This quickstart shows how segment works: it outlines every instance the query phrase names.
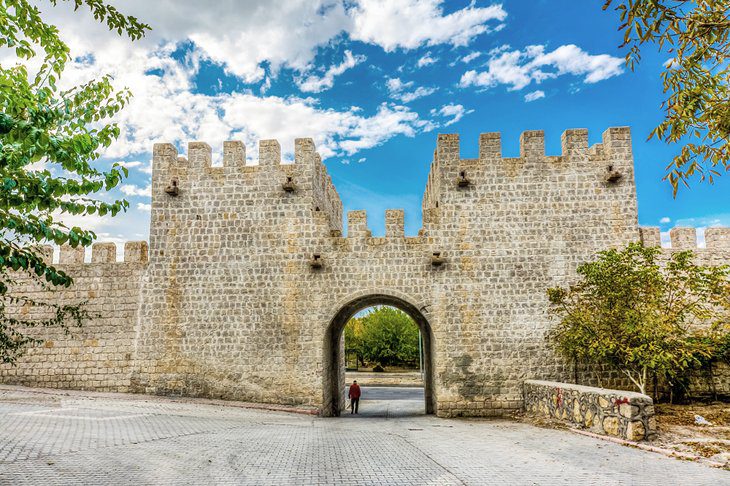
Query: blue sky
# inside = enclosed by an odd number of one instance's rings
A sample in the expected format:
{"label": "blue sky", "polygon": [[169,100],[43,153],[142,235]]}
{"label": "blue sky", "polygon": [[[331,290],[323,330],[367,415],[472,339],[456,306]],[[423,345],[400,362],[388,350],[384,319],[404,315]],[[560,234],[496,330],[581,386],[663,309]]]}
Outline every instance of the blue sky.
{"label": "blue sky", "polygon": [[347,210],[367,208],[370,227],[377,236],[384,233],[384,211],[388,208],[405,208],[407,233],[416,234],[421,223],[420,204],[437,133],[460,133],[462,157],[476,157],[479,132],[501,131],[504,156],[518,156],[518,137],[523,130],[545,129],[548,154],[560,154],[560,134],[567,128],[589,128],[591,143],[599,142],[602,131],[611,126],[632,126],[640,224],[660,227],[730,225],[729,174],[712,186],[695,180],[674,199],[670,185],[662,180],[666,165],[679,148],[645,138],[661,119],[662,88],[659,75],[668,55],[647,47],[635,73],[624,68],[617,14],[601,10],[602,1],[546,0],[487,2],[423,0],[382,1],[290,0],[285,2],[227,1],[213,3],[163,0],[152,3],[134,0],[119,3],[119,8],[151,24],[154,30],[145,40],[132,44],[105,31],[85,15],[73,14],[66,8],[45,9],[64,34],[76,59],[64,79],[70,85],[109,71],[119,85],[131,88],[136,98],[119,118],[123,138],[108,151],[102,163],[126,162],[131,175],[119,192],[130,201],[130,212],[117,220],[97,219],[86,223],[96,229],[102,240],[119,241],[148,237],[150,154],[153,142],[173,141],[183,153],[188,140],[205,140],[219,152],[225,139],[243,139],[254,164],[258,138],[279,138],[285,153],[291,153],[294,137],[314,137]]}

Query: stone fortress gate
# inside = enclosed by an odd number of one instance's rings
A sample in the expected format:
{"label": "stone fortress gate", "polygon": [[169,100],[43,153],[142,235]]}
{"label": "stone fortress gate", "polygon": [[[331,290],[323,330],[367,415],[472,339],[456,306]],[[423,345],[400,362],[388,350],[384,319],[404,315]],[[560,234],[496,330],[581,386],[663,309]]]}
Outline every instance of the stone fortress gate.
{"label": "stone fortress gate", "polygon": [[[61,248],[59,267],[75,277],[75,286],[45,296],[29,283],[19,290],[35,296],[86,302],[90,311],[99,315],[68,336],[57,330],[45,330],[46,344],[29,351],[16,367],[0,366],[0,381],[34,386],[208,397],[317,407],[322,415],[339,414],[344,383],[343,326],[357,311],[377,303],[395,306],[411,315],[423,331],[426,355],[426,411],[441,416],[496,416],[522,407],[524,379],[572,380],[572,368],[555,357],[543,338],[550,325],[545,288],[570,282],[577,266],[600,250],[638,240],[659,246],[659,228],[639,228],[629,128],[609,128],[600,143],[589,147],[587,129],[569,130],[562,134],[562,155],[546,157],[543,131],[527,131],[520,137],[520,157],[502,158],[499,133],[481,134],[478,159],[460,159],[459,135],[439,135],[423,199],[423,226],[417,236],[405,237],[403,210],[386,210],[386,236],[372,238],[364,211],[348,212],[346,237],[342,225],[342,204],[311,139],[296,139],[294,164],[282,164],[277,140],[260,141],[259,165],[246,165],[245,147],[239,142],[224,142],[222,167],[212,167],[212,150],[206,143],[189,143],[186,159],[170,144],[154,145],[150,241],[126,243],[123,262],[116,262],[114,244],[98,243],[92,247],[91,263],[84,263],[83,249]],[[730,232],[723,227],[706,230],[706,249],[697,250],[704,261],[730,262]],[[694,228],[675,228],[672,233],[673,248],[696,248]]]}

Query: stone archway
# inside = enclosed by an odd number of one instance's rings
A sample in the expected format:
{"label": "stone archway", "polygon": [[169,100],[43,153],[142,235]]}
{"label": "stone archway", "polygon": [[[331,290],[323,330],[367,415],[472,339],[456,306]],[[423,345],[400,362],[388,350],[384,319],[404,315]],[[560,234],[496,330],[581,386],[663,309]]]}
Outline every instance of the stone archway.
{"label": "stone archway", "polygon": [[399,309],[408,314],[420,328],[423,341],[424,357],[424,380],[425,414],[436,414],[436,402],[434,394],[433,377],[434,370],[433,359],[433,350],[434,346],[432,329],[427,319],[418,307],[405,298],[385,293],[370,293],[354,298],[341,305],[330,322],[325,336],[324,353],[323,407],[321,412],[322,416],[339,416],[344,404],[343,391],[345,387],[344,361],[343,350],[343,330],[348,321],[360,310],[376,305],[388,305]]}

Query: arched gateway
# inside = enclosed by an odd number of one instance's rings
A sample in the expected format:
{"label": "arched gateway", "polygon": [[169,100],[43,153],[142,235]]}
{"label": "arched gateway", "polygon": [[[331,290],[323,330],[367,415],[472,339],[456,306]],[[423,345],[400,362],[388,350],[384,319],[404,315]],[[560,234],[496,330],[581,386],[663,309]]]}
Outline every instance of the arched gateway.
{"label": "arched gateway", "polygon": [[356,297],[343,305],[332,319],[325,334],[324,351],[324,364],[323,399],[322,416],[339,416],[344,404],[345,372],[343,349],[343,330],[348,321],[358,312],[368,307],[376,305],[388,305],[399,309],[408,314],[416,323],[420,329],[423,341],[424,357],[424,379],[425,413],[432,414],[436,412],[436,401],[434,397],[433,374],[434,370],[433,361],[434,347],[433,336],[430,324],[424,314],[424,305],[420,309],[408,299],[388,293],[374,293]]}
{"label": "arched gateway", "polygon": [[[572,368],[556,358],[544,339],[552,324],[546,313],[545,288],[571,282],[577,266],[601,250],[641,239],[648,245],[659,245],[659,228],[639,230],[629,128],[609,128],[600,142],[589,147],[588,130],[568,130],[562,135],[559,154],[546,156],[543,131],[524,131],[519,140],[519,157],[503,157],[499,133],[485,133],[467,143],[471,152],[478,146],[478,158],[461,159],[459,135],[439,134],[422,201],[422,226],[415,235],[405,235],[403,210],[385,210],[385,235],[372,236],[365,211],[349,211],[344,229],[342,202],[311,139],[297,139],[294,144],[294,163],[283,163],[278,141],[260,140],[257,166],[248,164],[244,144],[235,141],[222,144],[222,164],[213,164],[212,148],[203,142],[189,143],[185,157],[171,144],[154,145],[149,252],[146,243],[127,243],[123,262],[115,262],[115,250],[105,243],[93,245],[91,262],[85,264],[82,249],[61,248],[59,268],[73,276],[75,286],[36,298],[56,302],[88,301],[95,317],[70,335],[49,330],[45,346],[32,349],[16,368],[0,364],[0,381],[27,385],[209,397],[310,407],[325,415],[336,415],[342,405],[341,335],[346,321],[361,308],[384,303],[404,310],[419,324],[426,342],[426,410],[442,416],[497,416],[522,408],[524,379],[570,380]],[[707,246],[697,252],[703,260],[727,261],[730,229],[716,227],[705,232]],[[694,229],[674,229],[673,248],[694,247]]]}

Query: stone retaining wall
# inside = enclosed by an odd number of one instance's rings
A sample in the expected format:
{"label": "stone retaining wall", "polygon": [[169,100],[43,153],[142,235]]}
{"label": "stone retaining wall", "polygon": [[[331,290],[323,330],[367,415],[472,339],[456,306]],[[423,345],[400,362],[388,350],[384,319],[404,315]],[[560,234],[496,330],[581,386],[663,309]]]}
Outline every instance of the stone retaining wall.
{"label": "stone retaining wall", "polygon": [[650,397],[639,393],[590,387],[565,383],[534,380],[527,380],[524,384],[524,396],[525,410],[529,413],[569,422],[586,428],[596,433],[618,437],[629,440],[644,440],[653,437],[656,432],[653,401]]}

